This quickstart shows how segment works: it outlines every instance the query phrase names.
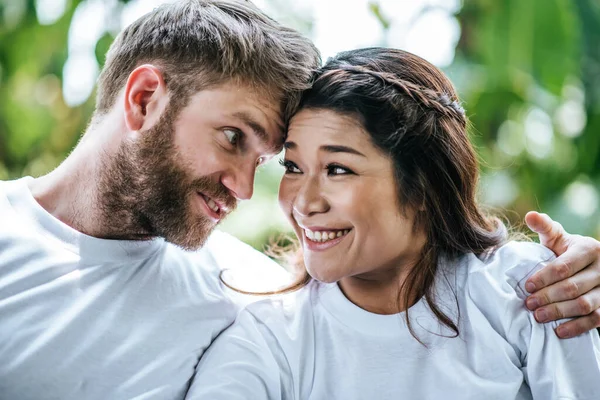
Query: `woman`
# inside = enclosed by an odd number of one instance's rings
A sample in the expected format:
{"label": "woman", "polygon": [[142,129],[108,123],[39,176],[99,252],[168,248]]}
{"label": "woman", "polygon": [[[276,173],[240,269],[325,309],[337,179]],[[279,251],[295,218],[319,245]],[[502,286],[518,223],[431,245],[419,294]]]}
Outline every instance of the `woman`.
{"label": "woman", "polygon": [[398,50],[373,48],[342,53],[323,66],[290,124],[285,147],[285,174],[280,185],[280,202],[298,237],[307,274],[295,287],[304,286],[300,291],[255,303],[242,312],[233,326],[218,338],[201,360],[192,390],[197,398],[220,399],[598,399],[600,395],[599,339],[594,331],[565,341],[557,338],[553,330],[555,323],[538,324],[524,306],[524,281],[552,257],[552,253],[538,244],[510,242],[502,222],[485,215],[476,202],[477,160],[466,133],[467,121],[451,82],[437,68],[417,56]]}

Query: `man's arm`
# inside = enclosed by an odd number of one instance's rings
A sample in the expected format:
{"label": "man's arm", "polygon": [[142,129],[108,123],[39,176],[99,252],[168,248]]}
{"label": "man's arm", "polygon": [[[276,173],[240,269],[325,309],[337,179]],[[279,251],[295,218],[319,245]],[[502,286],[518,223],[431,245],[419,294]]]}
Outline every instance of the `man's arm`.
{"label": "man's arm", "polygon": [[566,318],[576,318],[557,327],[555,331],[560,338],[568,338],[576,336],[600,326],[600,242],[592,238],[567,233],[560,223],[552,220],[548,215],[530,211],[525,218],[528,227],[539,235],[540,243],[552,250],[558,257],[527,280],[526,288],[532,295],[527,298],[526,304],[529,309],[535,312],[535,317],[538,322],[546,322]]}

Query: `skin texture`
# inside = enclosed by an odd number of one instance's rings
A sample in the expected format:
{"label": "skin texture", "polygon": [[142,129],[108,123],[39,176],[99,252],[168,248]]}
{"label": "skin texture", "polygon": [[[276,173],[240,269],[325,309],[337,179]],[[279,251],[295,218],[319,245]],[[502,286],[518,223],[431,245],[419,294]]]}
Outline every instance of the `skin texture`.
{"label": "skin texture", "polygon": [[[93,124],[71,156],[52,173],[33,182],[30,188],[38,202],[62,221],[78,230],[91,236],[114,239],[144,239],[159,236],[185,249],[198,249],[217,224],[235,208],[238,200],[249,199],[252,195],[256,167],[272,157],[280,150],[282,134],[279,102],[260,91],[239,83],[230,82],[203,90],[192,96],[186,106],[180,110],[170,107],[169,94],[159,69],[143,64],[132,73],[123,92],[112,111]],[[208,197],[218,204],[220,210],[215,214],[208,209]]]}
{"label": "skin texture", "polygon": [[[279,196],[280,204],[297,234],[303,249],[306,268],[312,277],[323,282],[339,282],[346,296],[357,305],[369,311],[382,314],[399,313],[397,301],[399,283],[414,264],[425,241],[425,234],[414,229],[414,217],[411,211],[402,212],[398,203],[392,161],[370,143],[369,136],[355,119],[334,112],[305,109],[294,116],[290,124],[285,159],[286,173],[281,182]],[[338,243],[327,249],[316,248],[305,234],[305,228],[315,231],[350,230]]]}

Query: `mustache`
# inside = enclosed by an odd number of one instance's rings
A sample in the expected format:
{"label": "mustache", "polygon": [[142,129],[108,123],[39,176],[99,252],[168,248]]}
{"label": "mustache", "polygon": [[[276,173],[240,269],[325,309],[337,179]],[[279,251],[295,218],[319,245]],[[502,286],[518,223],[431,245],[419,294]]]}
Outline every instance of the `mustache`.
{"label": "mustache", "polygon": [[192,183],[192,187],[196,192],[200,192],[226,207],[229,211],[233,211],[237,207],[238,201],[232,194],[231,191],[220,182],[215,182],[207,177],[202,177],[197,179]]}

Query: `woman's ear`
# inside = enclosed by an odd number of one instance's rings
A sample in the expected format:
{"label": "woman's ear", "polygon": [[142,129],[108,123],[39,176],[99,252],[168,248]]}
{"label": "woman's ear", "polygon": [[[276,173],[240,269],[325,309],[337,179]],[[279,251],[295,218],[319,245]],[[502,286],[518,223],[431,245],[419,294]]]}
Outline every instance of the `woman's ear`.
{"label": "woman's ear", "polygon": [[144,64],[134,69],[129,76],[125,87],[124,100],[124,109],[125,121],[127,128],[131,131],[138,131],[148,129],[158,121],[168,102],[168,95],[166,85],[161,70],[155,66],[148,64]]}

